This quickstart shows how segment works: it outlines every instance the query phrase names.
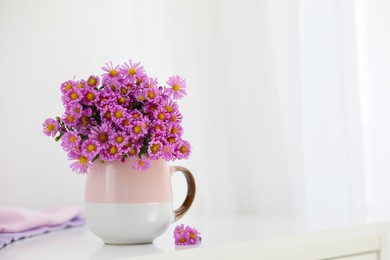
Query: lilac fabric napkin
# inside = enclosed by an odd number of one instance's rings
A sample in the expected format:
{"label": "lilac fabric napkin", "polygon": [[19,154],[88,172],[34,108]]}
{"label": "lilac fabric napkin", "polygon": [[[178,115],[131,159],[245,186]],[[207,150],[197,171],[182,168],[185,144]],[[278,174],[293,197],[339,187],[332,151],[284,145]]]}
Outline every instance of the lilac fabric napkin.
{"label": "lilac fabric napkin", "polygon": [[71,227],[76,227],[84,225],[83,210],[79,207],[64,207],[47,210],[39,212],[30,210],[23,208],[10,208],[0,207],[0,249],[13,242],[20,239],[38,235]]}

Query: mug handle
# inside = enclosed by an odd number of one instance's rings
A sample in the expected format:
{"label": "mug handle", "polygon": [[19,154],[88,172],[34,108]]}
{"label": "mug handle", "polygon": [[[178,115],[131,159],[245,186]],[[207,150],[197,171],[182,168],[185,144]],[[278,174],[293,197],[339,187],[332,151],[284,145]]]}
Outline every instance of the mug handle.
{"label": "mug handle", "polygon": [[181,206],[178,209],[174,210],[175,217],[174,222],[175,222],[185,215],[184,214],[188,211],[192,204],[195,196],[196,191],[196,187],[194,178],[192,174],[189,170],[184,167],[180,166],[171,166],[170,168],[171,176],[177,172],[182,172],[187,182],[187,194],[185,199]]}

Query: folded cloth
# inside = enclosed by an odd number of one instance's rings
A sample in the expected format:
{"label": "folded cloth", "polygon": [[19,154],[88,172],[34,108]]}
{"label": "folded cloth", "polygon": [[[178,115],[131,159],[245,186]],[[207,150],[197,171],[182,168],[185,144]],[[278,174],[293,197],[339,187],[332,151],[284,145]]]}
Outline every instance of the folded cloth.
{"label": "folded cloth", "polygon": [[47,210],[39,212],[30,210],[23,208],[10,208],[0,207],[0,249],[11,242],[24,238],[33,236],[70,227],[75,227],[84,225],[83,210],[79,207],[64,207]]}

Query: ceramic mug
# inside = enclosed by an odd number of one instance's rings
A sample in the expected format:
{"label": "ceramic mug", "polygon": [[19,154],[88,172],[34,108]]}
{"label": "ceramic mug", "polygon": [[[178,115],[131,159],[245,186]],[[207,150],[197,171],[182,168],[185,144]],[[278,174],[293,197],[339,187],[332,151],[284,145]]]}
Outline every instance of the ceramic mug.
{"label": "ceramic mug", "polygon": [[[107,244],[135,244],[150,243],[157,237],[166,231],[171,223],[181,218],[189,209],[194,199],[196,189],[194,179],[190,171],[183,167],[177,166],[169,166],[165,160],[152,160],[150,168],[145,171],[132,169],[135,159],[131,159],[123,163],[119,161],[109,162],[96,161],[89,170],[87,176],[85,194],[85,212],[87,225],[93,233],[99,237]],[[177,172],[182,172],[186,179],[188,188],[186,198],[179,209],[173,210],[172,201],[171,176]]]}

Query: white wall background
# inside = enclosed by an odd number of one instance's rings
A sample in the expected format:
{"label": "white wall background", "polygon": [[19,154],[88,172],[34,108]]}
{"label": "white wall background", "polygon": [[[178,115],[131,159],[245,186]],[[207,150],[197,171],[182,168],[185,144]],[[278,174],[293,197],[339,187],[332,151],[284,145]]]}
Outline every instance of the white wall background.
{"label": "white wall background", "polygon": [[[192,212],[211,214],[234,213],[302,213],[310,219],[320,216],[343,218],[368,211],[372,215],[390,213],[388,184],[390,180],[388,157],[390,153],[389,82],[388,76],[390,36],[386,27],[390,5],[384,1],[346,0],[342,1],[298,0],[190,1],[168,0],[163,1],[85,0],[50,1],[4,0],[0,2],[0,71],[1,79],[0,111],[1,123],[0,206],[20,206],[38,209],[69,204],[82,205],[85,176],[73,174],[68,167],[69,163],[60,145],[42,134],[41,124],[45,118],[62,114],[59,86],[65,80],[101,73],[100,68],[106,62],[122,63],[130,59],[141,61],[149,74],[156,76],[163,82],[174,73],[187,78],[188,95],[180,104],[184,117],[185,138],[191,142],[193,150],[190,160],[178,162],[194,172],[198,185],[198,193]],[[175,177],[174,190],[177,206],[185,192],[182,178]]]}

